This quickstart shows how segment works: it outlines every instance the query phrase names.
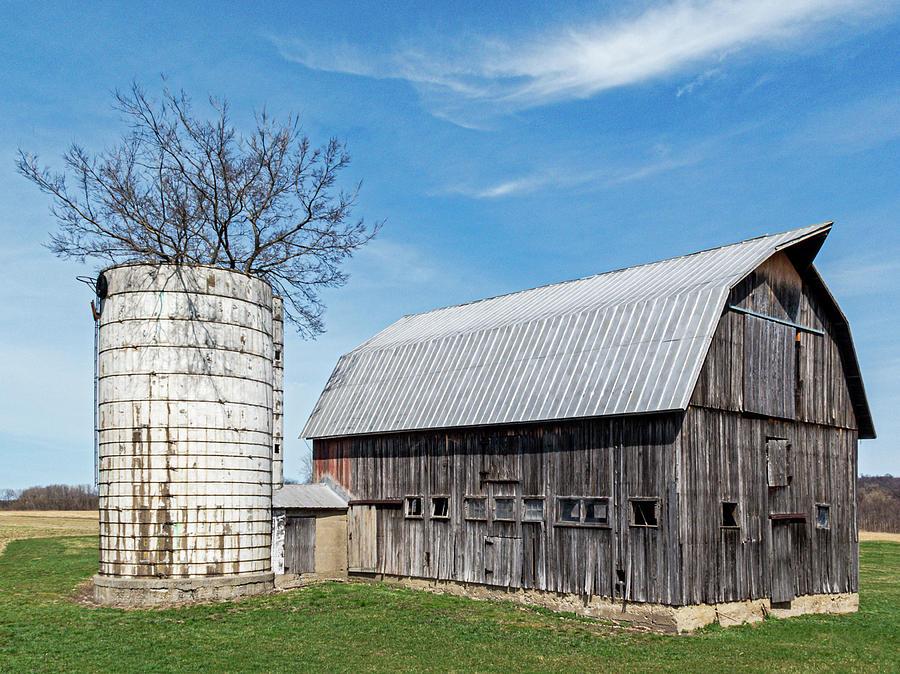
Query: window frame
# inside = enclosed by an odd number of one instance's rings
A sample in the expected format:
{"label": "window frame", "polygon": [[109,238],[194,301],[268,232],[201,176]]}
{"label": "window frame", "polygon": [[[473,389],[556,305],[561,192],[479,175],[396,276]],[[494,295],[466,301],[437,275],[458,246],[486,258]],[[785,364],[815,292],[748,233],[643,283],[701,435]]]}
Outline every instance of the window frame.
{"label": "window frame", "polygon": [[[536,495],[532,496],[523,496],[521,499],[522,504],[521,509],[521,519],[522,523],[534,524],[543,523],[546,518],[546,500],[545,496]],[[541,514],[540,518],[528,518],[526,503],[528,501],[540,501],[541,505]]]}
{"label": "window frame", "polygon": [[[628,499],[630,508],[629,527],[641,528],[658,529],[660,517],[660,499],[657,497],[648,497],[641,496],[637,497],[632,497]],[[635,522],[635,516],[636,512],[635,507],[635,503],[653,503],[655,524],[641,524]]]}
{"label": "window frame", "polygon": [[[464,498],[463,509],[464,519],[470,521],[486,522],[488,513],[487,506],[487,496],[479,495],[465,495]],[[479,517],[471,516],[468,506],[470,501],[480,501],[482,505],[483,516]]]}
{"label": "window frame", "polygon": [[[430,504],[429,519],[441,521],[448,521],[451,517],[451,498],[449,494],[439,494],[430,496]],[[436,499],[446,499],[446,515],[435,515],[435,503]]]}
{"label": "window frame", "polygon": [[[829,530],[831,529],[831,503],[815,503],[815,515],[816,529]],[[819,512],[820,508],[824,508],[827,516],[827,522],[824,526],[819,524]]]}
{"label": "window frame", "polygon": [[[601,528],[608,529],[612,527],[613,507],[613,500],[611,496],[560,495],[555,497],[554,526],[567,527],[596,528]],[[595,522],[587,521],[588,509],[588,502],[596,502],[604,500],[607,508],[607,517],[606,522]],[[577,521],[569,520],[565,520],[561,518],[562,501],[577,501],[579,512]]]}
{"label": "window frame", "polygon": [[[739,501],[723,500],[721,502],[721,509],[720,528],[730,530],[738,530],[741,528],[740,523],[740,509]],[[725,505],[732,505],[734,506],[732,514],[732,518],[735,524],[731,525],[725,524]]]}
{"label": "window frame", "polygon": [[[608,528],[611,526],[611,515],[612,509],[610,497],[600,496],[596,497],[584,497],[582,504],[582,510],[583,514],[582,521],[582,526]],[[606,508],[606,518],[605,522],[599,521],[588,521],[588,502],[605,502]]]}
{"label": "window frame", "polygon": [[[420,494],[409,494],[404,497],[404,519],[411,519],[420,520],[424,519],[424,496]],[[410,510],[409,505],[411,500],[418,499],[419,503],[419,514],[410,514]]]}
{"label": "window frame", "polygon": [[[491,499],[491,520],[494,522],[503,522],[514,523],[519,521],[518,513],[519,515],[518,500],[516,496],[500,495],[502,496],[492,496]],[[497,501],[512,501],[512,515],[510,518],[500,517],[497,516]]]}

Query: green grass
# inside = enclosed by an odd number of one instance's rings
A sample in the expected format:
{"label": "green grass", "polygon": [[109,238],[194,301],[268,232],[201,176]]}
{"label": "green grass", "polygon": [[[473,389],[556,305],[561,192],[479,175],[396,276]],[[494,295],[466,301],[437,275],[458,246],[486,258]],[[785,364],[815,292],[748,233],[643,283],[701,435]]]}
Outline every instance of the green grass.
{"label": "green grass", "polygon": [[263,671],[282,670],[377,671],[466,670],[495,671],[726,671],[741,670],[900,671],[900,544],[867,542],[861,545],[861,612],[843,616],[805,616],[786,620],[770,619],[755,625],[724,629],[711,626],[692,635],[664,636],[617,628],[595,621],[499,602],[482,602],[366,583],[324,584],[275,595],[227,603],[160,610],[98,609],[76,603],[76,589],[96,568],[96,537],[14,540],[0,559],[0,671],[55,670],[88,671]]}

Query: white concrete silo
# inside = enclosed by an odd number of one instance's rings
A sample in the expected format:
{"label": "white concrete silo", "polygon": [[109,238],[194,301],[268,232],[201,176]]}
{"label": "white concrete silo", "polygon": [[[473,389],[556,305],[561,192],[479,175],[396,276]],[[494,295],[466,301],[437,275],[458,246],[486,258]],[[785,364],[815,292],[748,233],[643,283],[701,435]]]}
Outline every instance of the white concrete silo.
{"label": "white concrete silo", "polygon": [[273,586],[270,549],[273,477],[275,366],[280,367],[281,353],[275,354],[272,289],[265,281],[238,272],[214,267],[141,264],[111,266],[102,273],[107,296],[101,302],[98,367],[100,531],[100,571],[95,577],[95,599],[100,603],[133,604],[229,597],[265,592]]}

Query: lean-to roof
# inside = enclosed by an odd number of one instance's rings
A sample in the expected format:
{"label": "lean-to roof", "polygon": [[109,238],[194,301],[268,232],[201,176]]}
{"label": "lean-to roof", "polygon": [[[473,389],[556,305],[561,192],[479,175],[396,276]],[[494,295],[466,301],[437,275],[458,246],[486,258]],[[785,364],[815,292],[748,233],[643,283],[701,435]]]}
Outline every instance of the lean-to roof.
{"label": "lean-to roof", "polygon": [[341,357],[301,435],[314,438],[656,412],[686,408],[729,293],[738,282],[776,252],[792,248],[810,263],[832,225],[827,223],[760,237],[697,253],[404,317]]}

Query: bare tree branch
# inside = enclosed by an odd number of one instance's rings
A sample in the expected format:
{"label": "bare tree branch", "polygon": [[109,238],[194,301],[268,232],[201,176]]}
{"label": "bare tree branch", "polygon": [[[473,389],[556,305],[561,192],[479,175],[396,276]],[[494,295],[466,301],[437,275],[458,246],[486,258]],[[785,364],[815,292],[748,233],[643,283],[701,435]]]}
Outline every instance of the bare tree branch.
{"label": "bare tree branch", "polygon": [[354,251],[372,239],[383,223],[368,224],[351,216],[360,185],[348,194],[336,187],[339,176],[351,161],[344,144],[333,138],[321,148],[312,149],[308,138],[301,132],[299,118],[291,114],[283,125],[271,120],[265,110],[255,115],[255,130],[244,137],[231,124],[227,100],[208,99],[215,114],[210,120],[197,117],[185,92],[173,93],[166,85],[161,101],[153,101],[136,82],[126,92],[115,92],[115,107],[127,122],[128,131],[117,146],[92,156],[75,144],[64,154],[65,172],[54,172],[40,165],[37,157],[20,150],[16,163],[18,171],[51,198],[51,211],[59,226],[46,245],[58,256],[83,260],[92,258],[114,263],[136,261],[214,265],[241,270],[266,279],[285,300],[285,316],[306,338],[323,332],[321,289],[343,285],[348,279],[341,266]]}

